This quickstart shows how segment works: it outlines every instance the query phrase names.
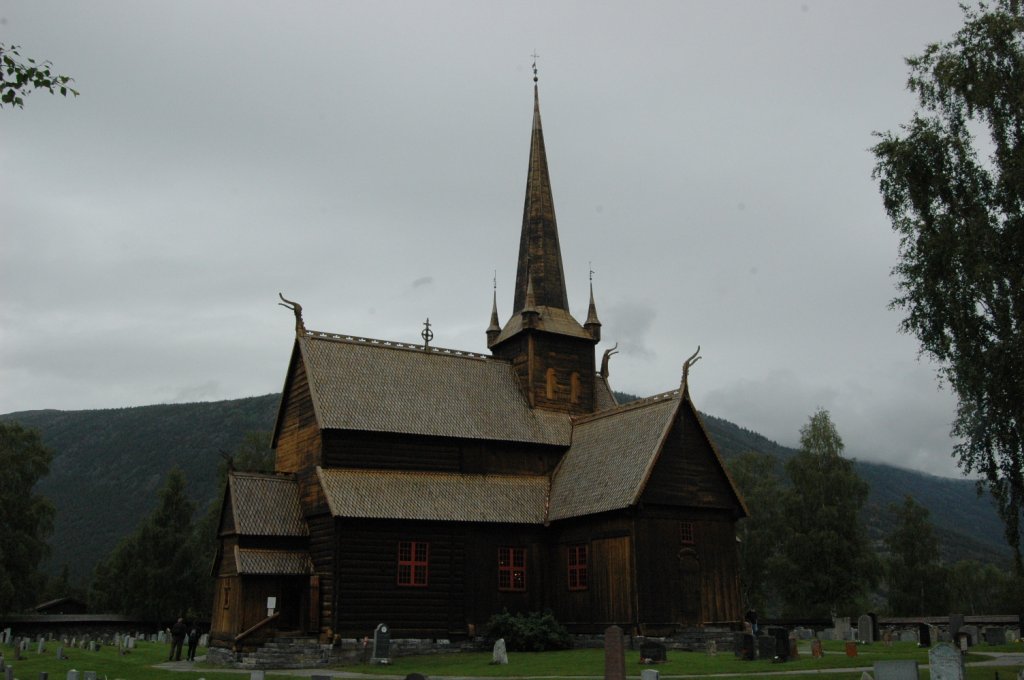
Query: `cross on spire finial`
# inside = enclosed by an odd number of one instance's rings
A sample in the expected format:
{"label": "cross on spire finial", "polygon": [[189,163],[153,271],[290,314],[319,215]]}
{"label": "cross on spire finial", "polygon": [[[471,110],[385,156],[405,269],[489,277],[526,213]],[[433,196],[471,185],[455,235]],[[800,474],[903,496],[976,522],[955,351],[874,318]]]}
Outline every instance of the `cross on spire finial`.
{"label": "cross on spire finial", "polygon": [[538,74],[537,64],[537,60],[540,56],[535,49],[532,55],[533,61],[532,68],[534,76],[533,79],[536,84],[538,81],[537,72]]}
{"label": "cross on spire finial", "polygon": [[424,349],[429,349],[430,341],[433,339],[434,335],[433,331],[431,329],[431,325],[428,317],[424,324],[424,329],[421,333],[421,337],[423,338],[424,342]]}
{"label": "cross on spire finial", "polygon": [[589,276],[589,280],[592,284],[593,279],[593,275],[595,272],[592,268],[592,262],[588,261]]}

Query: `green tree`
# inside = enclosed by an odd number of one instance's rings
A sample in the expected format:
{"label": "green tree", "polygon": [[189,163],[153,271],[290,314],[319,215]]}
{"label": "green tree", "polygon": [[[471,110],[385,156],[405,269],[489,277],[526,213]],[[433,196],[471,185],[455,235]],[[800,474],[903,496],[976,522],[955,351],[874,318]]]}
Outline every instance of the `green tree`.
{"label": "green tree", "polygon": [[969,615],[978,614],[1011,614],[1016,613],[1013,603],[1019,595],[1020,584],[1019,579],[991,564],[981,564],[973,560],[962,560],[953,565],[948,574],[949,600],[949,609]]}
{"label": "green tree", "polygon": [[897,616],[932,615],[947,612],[946,605],[947,578],[939,560],[939,545],[929,518],[929,511],[907,494],[902,504],[891,504],[890,509],[896,519],[896,524],[884,540],[889,552],[885,565],[890,613]]}
{"label": "green tree", "polygon": [[744,609],[753,609],[766,615],[773,610],[774,592],[769,567],[774,557],[778,540],[777,504],[782,492],[782,487],[777,474],[777,462],[772,456],[751,451],[740,455],[728,463],[729,471],[745,500],[751,515],[741,522],[737,530],[741,592]]}
{"label": "green tree", "polygon": [[816,412],[801,430],[801,450],[784,465],[791,484],[781,495],[779,507],[781,527],[777,554],[773,562],[773,574],[787,612],[804,616],[827,616],[851,609],[877,581],[877,560],[868,542],[860,514],[868,496],[868,485],[857,474],[851,461],[842,457],[843,443],[827,411],[822,409]]}
{"label": "green tree", "polygon": [[134,533],[121,541],[108,559],[96,568],[93,583],[93,603],[100,608],[140,617],[153,622],[168,622],[179,616],[190,615],[209,607],[209,603],[200,601],[205,581],[209,579],[208,566],[198,556],[195,545],[192,518],[195,508],[185,493],[185,479],[183,473],[176,468],[169,472],[159,496],[158,505]]}
{"label": "green tree", "polygon": [[44,447],[37,431],[28,430],[13,422],[0,423],[0,613],[16,612],[33,603],[44,581],[37,569],[48,551],[46,539],[52,530],[54,511],[51,503],[33,490],[38,481],[48,473],[53,454]]}
{"label": "green tree", "polygon": [[1019,576],[1024,574],[1021,557],[1022,517],[1024,506],[1024,186],[1024,12],[1020,0],[996,0],[992,7],[964,8],[965,23],[950,42],[930,44],[921,55],[907,60],[910,70],[908,88],[917,95],[920,109],[898,134],[885,132],[873,150],[877,160],[874,174],[894,230],[900,235],[899,262],[893,271],[900,292],[891,305],[907,312],[901,329],[918,337],[922,353],[938,361],[940,376],[951,386],[959,401],[951,432],[959,441],[954,452],[964,473],[981,473],[997,504]]}
{"label": "green tree", "polygon": [[0,108],[7,106],[16,106],[23,109],[25,96],[35,89],[44,89],[52,93],[58,93],[65,97],[69,94],[77,97],[79,92],[69,86],[73,79],[65,75],[53,74],[52,63],[48,61],[38,62],[31,58],[23,59],[19,52],[20,47],[16,45],[7,45],[0,43]]}

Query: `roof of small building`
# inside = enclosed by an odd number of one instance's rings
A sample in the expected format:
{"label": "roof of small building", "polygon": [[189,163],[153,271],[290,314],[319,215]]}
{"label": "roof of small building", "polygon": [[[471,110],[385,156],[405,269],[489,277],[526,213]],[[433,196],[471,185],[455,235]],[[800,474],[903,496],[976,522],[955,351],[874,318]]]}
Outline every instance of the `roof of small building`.
{"label": "roof of small building", "polygon": [[317,473],[333,516],[360,518],[490,522],[537,524],[544,522],[549,483],[548,476],[509,475],[325,468],[317,467]]}
{"label": "roof of small building", "polygon": [[304,551],[276,550],[241,548],[237,544],[234,548],[234,554],[237,573],[241,575],[307,575],[313,573],[313,566],[308,552]]}
{"label": "roof of small building", "polygon": [[344,336],[309,331],[299,336],[297,343],[304,362],[319,426],[324,429],[342,429],[493,440],[566,446],[570,443],[571,425],[569,415],[531,409],[520,388],[510,363],[471,353]]}
{"label": "roof of small building", "polygon": [[551,493],[549,520],[555,520],[620,509],[633,505],[639,497],[660,451],[662,443],[680,405],[680,392],[670,392],[634,402],[576,420],[573,432],[573,442],[553,475]]}
{"label": "roof of small building", "polygon": [[297,483],[292,477],[270,474],[233,471],[228,474],[229,490],[236,534],[252,536],[272,536],[301,537],[308,536],[308,529],[302,514]]}

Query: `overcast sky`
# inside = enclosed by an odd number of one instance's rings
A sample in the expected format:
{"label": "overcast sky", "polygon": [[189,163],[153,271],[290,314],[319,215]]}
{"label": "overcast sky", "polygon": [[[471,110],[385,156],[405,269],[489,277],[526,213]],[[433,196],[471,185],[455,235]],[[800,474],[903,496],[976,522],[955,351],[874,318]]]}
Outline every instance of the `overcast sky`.
{"label": "overcast sky", "polygon": [[276,305],[279,291],[303,304],[307,328],[415,343],[428,315],[439,346],[483,352],[495,274],[502,323],[511,310],[532,111],[531,52],[539,53],[541,109],[572,312],[586,317],[588,263],[592,263],[604,348],[619,342],[610,373],[614,388],[644,396],[678,387],[681,363],[700,345],[704,359],[690,372],[696,406],[790,446],[816,407],[829,409],[851,456],[956,477],[948,433],[955,403],[909,336],[898,334],[900,313],[888,309],[898,248],[871,176],[873,133],[908,121],[916,102],[905,89],[905,57],[953,34],[963,19],[956,0],[677,2],[137,2],[1,1],[0,39],[74,77],[81,96],[71,101],[35,92],[22,110],[0,110],[0,413],[41,408],[80,409],[235,398],[280,390],[295,332],[290,312]]}

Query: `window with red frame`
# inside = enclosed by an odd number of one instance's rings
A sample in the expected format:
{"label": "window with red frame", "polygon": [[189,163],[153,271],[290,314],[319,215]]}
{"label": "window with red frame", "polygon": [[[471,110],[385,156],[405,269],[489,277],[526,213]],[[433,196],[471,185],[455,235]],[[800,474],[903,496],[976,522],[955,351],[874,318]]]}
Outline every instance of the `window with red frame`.
{"label": "window with red frame", "polygon": [[429,542],[400,541],[398,547],[397,585],[402,586],[426,587],[428,583],[429,549]]}
{"label": "window with red frame", "polygon": [[567,560],[568,570],[568,586],[569,590],[574,591],[586,590],[588,587],[588,549],[587,545],[568,546],[568,556]]}
{"label": "window with red frame", "polygon": [[498,547],[498,589],[505,591],[526,591],[526,549],[518,547]]}

